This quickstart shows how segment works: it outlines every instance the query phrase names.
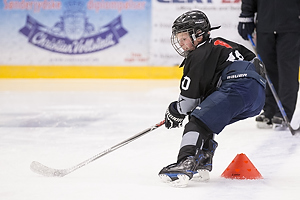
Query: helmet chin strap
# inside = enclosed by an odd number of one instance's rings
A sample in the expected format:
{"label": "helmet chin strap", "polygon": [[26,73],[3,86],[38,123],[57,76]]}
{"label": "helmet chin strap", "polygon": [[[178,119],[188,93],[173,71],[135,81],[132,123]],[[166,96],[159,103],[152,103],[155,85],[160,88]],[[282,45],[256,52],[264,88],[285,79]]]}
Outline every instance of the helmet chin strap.
{"label": "helmet chin strap", "polygon": [[197,38],[205,34],[206,34],[206,32],[202,32],[202,30],[199,34],[199,32],[195,34],[193,32],[192,37],[195,41],[196,39]]}
{"label": "helmet chin strap", "polygon": [[192,36],[193,42],[197,39],[197,38],[195,34],[190,35]]}
{"label": "helmet chin strap", "polygon": [[190,38],[191,37],[193,47],[196,48],[195,42],[197,38],[195,34],[191,34]]}
{"label": "helmet chin strap", "polygon": [[193,41],[192,44],[193,42],[194,47],[196,47],[195,42],[197,39],[199,37],[205,34],[207,32],[200,32],[202,33],[194,34],[194,32],[191,36],[191,37]]}

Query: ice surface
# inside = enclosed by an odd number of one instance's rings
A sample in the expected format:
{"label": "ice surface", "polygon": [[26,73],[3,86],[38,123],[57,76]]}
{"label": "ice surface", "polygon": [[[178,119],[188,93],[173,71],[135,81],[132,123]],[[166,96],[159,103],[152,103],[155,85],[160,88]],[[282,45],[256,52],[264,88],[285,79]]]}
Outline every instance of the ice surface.
{"label": "ice surface", "polygon": [[[280,199],[299,200],[300,172],[300,136],[292,136],[288,131],[261,130],[257,129],[253,118],[238,122],[225,128],[223,132],[215,138],[219,144],[215,154],[213,168],[210,182],[191,182],[187,188],[173,188],[161,182],[157,175],[161,168],[176,161],[177,154],[183,129],[168,129],[161,127],[101,158],[63,177],[46,177],[33,173],[30,169],[31,161],[38,161],[49,167],[57,169],[63,169],[71,167],[97,154],[151,126],[163,120],[166,108],[171,101],[177,100],[179,89],[179,80],[138,80],[48,79],[0,79],[0,199],[7,200],[112,200],[141,200],[168,199],[177,200],[188,199],[235,200]],[[265,179],[258,180],[231,180],[219,177],[238,153],[245,153]],[[296,126],[300,121],[300,117],[297,109],[291,125]]]}

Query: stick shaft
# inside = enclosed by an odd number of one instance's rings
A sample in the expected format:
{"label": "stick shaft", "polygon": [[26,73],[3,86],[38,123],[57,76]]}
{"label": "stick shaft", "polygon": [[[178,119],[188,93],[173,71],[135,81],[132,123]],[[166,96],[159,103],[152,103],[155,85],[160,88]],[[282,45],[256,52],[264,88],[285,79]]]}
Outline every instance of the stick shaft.
{"label": "stick shaft", "polygon": [[38,162],[34,161],[31,163],[30,167],[33,172],[46,176],[55,177],[62,177],[86,165],[92,162],[109,153],[114,151],[127,144],[154,130],[161,126],[166,122],[164,120],[146,129],[127,139],[121,142],[90,158],[70,168],[64,169],[54,169],[46,166]]}
{"label": "stick shaft", "polygon": [[113,146],[98,154],[84,161],[73,167],[69,169],[70,173],[98,159],[103,156],[108,154],[133,141],[150,132],[156,129],[164,124],[164,120],[159,123],[144,130],[129,138]]}

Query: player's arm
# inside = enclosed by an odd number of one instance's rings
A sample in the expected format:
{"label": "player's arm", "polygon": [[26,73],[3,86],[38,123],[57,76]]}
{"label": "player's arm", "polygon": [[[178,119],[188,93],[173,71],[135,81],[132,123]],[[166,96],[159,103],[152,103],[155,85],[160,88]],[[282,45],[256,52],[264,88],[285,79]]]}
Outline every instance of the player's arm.
{"label": "player's arm", "polygon": [[170,104],[165,114],[165,125],[168,129],[173,128],[181,127],[182,125],[182,123],[186,115],[187,115],[201,102],[200,99],[194,99],[185,97],[181,95],[180,94],[178,101],[175,101]]}
{"label": "player's arm", "polygon": [[179,98],[177,102],[177,109],[180,114],[188,115],[201,101],[201,99],[199,98],[195,99],[186,97],[182,95],[179,95]]}
{"label": "player's arm", "polygon": [[167,109],[166,113],[165,114],[165,126],[170,129],[171,128],[181,127],[184,119],[186,115],[188,115],[200,102],[200,96],[198,99],[199,89],[199,81],[198,83],[199,78],[194,76],[199,73],[193,70],[196,69],[189,64],[185,69],[185,75],[182,77],[180,86],[181,92],[179,96],[178,101],[172,102]]}

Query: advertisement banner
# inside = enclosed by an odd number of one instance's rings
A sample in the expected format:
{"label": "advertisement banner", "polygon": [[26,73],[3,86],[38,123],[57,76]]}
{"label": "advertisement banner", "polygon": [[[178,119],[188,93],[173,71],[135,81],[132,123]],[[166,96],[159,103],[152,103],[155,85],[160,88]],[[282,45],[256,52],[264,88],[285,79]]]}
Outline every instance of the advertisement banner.
{"label": "advertisement banner", "polygon": [[0,2],[0,20],[1,24],[0,37],[0,50],[1,54],[0,65],[58,65],[62,66],[67,65],[108,66],[136,66],[144,66],[148,64],[149,57],[151,26],[151,0],[4,0]]}
{"label": "advertisement banner", "polygon": [[154,0],[152,3],[152,36],[150,56],[150,65],[167,65],[172,66],[180,64],[183,59],[180,55],[178,55],[171,45],[170,41],[172,24],[176,18],[187,11],[196,9],[204,12],[208,17],[212,27],[221,25],[220,29],[211,31],[211,37],[222,37],[243,44],[251,49],[251,45],[249,44],[240,37],[237,30],[238,21],[238,17],[241,11],[241,0]]}

